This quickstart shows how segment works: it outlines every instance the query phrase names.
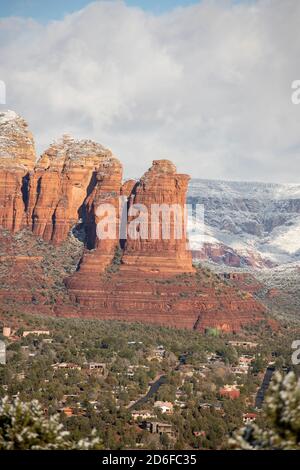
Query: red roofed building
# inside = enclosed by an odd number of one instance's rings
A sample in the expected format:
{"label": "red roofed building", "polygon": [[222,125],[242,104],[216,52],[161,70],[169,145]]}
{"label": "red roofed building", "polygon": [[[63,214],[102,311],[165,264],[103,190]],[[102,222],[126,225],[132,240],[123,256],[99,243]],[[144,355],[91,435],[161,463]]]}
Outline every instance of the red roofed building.
{"label": "red roofed building", "polygon": [[243,420],[244,424],[250,424],[254,422],[255,422],[256,418],[257,418],[257,414],[255,413],[246,413],[244,414],[243,415]]}
{"label": "red roofed building", "polygon": [[221,397],[229,398],[234,400],[240,397],[240,391],[237,387],[236,385],[223,385],[225,386],[219,389],[219,393]]}

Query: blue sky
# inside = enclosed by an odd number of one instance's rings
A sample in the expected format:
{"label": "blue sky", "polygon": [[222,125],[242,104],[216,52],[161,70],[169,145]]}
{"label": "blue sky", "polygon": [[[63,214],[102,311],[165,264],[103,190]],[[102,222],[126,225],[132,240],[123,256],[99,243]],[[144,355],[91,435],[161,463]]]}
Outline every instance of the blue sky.
{"label": "blue sky", "polygon": [[[0,0],[0,17],[13,16],[31,17],[40,20],[45,21],[53,19],[61,19],[66,13],[70,13],[80,9],[93,2],[89,0],[48,0],[44,1],[38,0]],[[160,13],[179,6],[185,6],[197,3],[201,0],[124,0],[130,6],[138,6],[146,10],[156,13]],[[105,0],[108,1],[115,1],[113,0]]]}
{"label": "blue sky", "polygon": [[[90,0],[22,0],[0,0],[0,17],[15,16],[30,17],[40,21],[46,21],[56,19],[62,19],[67,13],[71,13],[80,9],[93,2]],[[124,0],[127,5],[132,6],[137,6],[147,11],[150,11],[156,14],[162,13],[173,9],[180,6],[182,7],[197,3],[198,3],[202,0]],[[243,3],[254,1],[252,0],[232,0],[232,3]],[[101,0],[104,1],[119,1],[117,0]]]}

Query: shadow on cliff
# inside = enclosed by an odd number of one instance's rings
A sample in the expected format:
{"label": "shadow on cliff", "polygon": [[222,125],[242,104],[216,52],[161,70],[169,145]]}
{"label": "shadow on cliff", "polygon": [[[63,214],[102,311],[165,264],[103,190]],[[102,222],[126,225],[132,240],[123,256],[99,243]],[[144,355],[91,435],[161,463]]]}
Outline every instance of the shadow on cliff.
{"label": "shadow on cliff", "polygon": [[78,210],[78,218],[81,222],[75,225],[72,229],[72,233],[75,238],[84,243],[85,247],[90,250],[94,248],[95,246],[96,233],[95,228],[93,231],[93,227],[95,227],[95,221],[94,216],[91,216],[91,214],[88,214],[86,204],[87,198],[89,197],[96,186],[97,182],[97,171],[94,171],[86,191],[86,194],[83,202]]}
{"label": "shadow on cliff", "polygon": [[30,177],[28,172],[22,179],[22,183],[21,188],[22,198],[25,210],[25,212],[27,212],[29,199],[29,179]]}
{"label": "shadow on cliff", "polygon": [[[125,221],[126,225],[128,221],[128,214],[132,198],[135,196],[137,187],[139,186],[140,182],[138,179],[133,187],[128,197],[127,197],[126,216],[125,218],[123,215],[121,224],[122,223],[124,222],[124,218],[126,219],[126,223]],[[119,240],[120,247],[123,251],[125,249],[127,240],[122,238]],[[124,230],[121,229],[121,233],[124,233]]]}

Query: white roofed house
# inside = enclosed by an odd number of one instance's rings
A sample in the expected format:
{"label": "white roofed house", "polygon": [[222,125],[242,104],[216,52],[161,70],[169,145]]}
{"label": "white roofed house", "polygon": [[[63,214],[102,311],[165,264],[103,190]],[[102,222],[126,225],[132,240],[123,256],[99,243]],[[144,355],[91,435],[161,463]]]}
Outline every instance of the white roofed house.
{"label": "white roofed house", "polygon": [[108,372],[106,363],[90,362],[91,363],[86,363],[84,364],[84,368],[87,369],[88,373],[88,374],[92,374],[105,377],[107,376]]}
{"label": "white roofed house", "polygon": [[139,420],[141,421],[145,421],[149,419],[156,419],[157,417],[154,413],[148,410],[140,410],[138,411],[134,411],[131,413],[132,417],[135,421]]}
{"label": "white roofed house", "polygon": [[161,413],[165,414],[172,414],[173,412],[173,404],[170,402],[156,401],[154,404],[154,408],[157,408]]}
{"label": "white roofed house", "polygon": [[31,330],[27,331],[24,331],[22,336],[25,337],[29,335],[34,335],[39,336],[43,335],[48,336],[50,335],[50,331],[48,330]]}

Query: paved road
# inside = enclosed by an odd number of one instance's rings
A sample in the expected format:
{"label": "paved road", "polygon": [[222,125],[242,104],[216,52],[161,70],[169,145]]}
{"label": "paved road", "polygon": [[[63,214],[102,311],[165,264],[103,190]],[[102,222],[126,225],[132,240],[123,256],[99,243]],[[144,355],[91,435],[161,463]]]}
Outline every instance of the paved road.
{"label": "paved road", "polygon": [[145,395],[138,400],[132,405],[129,408],[129,410],[133,410],[144,404],[149,400],[150,400],[153,395],[157,392],[161,385],[162,385],[167,382],[166,381],[166,376],[162,375],[154,382],[153,383],[150,388],[146,395]]}
{"label": "paved road", "polygon": [[[147,393],[147,394],[142,397],[138,400],[132,405],[127,409],[132,410],[133,410],[149,401],[153,395],[157,392],[161,385],[165,384],[167,380],[165,375],[160,375],[153,383]],[[182,355],[179,360],[179,364],[178,362],[174,368],[173,366],[173,370],[179,370],[181,365],[184,365],[186,362],[186,355]]]}
{"label": "paved road", "polygon": [[261,409],[264,401],[265,395],[268,389],[273,375],[275,371],[275,367],[272,366],[268,366],[266,370],[264,378],[261,386],[257,393],[255,403],[255,407],[259,409]]}

